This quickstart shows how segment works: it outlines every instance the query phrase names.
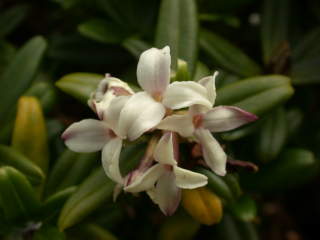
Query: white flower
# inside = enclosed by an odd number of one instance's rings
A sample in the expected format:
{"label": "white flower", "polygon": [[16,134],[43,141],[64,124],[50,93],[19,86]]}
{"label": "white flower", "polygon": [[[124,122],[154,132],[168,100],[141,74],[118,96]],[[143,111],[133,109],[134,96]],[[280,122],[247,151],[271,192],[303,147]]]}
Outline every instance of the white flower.
{"label": "white flower", "polygon": [[139,175],[124,188],[125,191],[130,192],[137,192],[146,191],[154,202],[159,205],[160,208],[165,215],[172,215],[175,211],[179,204],[181,195],[181,189],[192,189],[207,185],[207,176],[178,167],[177,161],[175,159],[175,155],[173,143],[173,134],[171,133],[165,133],[159,141],[154,151],[153,157],[158,163],[151,167],[146,171]]}
{"label": "white flower", "polygon": [[[256,116],[239,108],[231,106],[220,106],[209,109],[198,105],[193,105],[186,114],[180,115],[177,114],[169,116],[162,120],[160,124],[156,127],[160,129],[177,132],[184,137],[195,137],[197,141],[201,144],[204,159],[208,166],[217,174],[222,176],[226,174],[226,163],[227,157],[224,151],[212,135],[211,132],[220,132],[232,130],[257,119]],[[215,83],[216,72],[214,76],[204,78],[199,81],[199,83],[206,87],[213,107],[216,98]]]}

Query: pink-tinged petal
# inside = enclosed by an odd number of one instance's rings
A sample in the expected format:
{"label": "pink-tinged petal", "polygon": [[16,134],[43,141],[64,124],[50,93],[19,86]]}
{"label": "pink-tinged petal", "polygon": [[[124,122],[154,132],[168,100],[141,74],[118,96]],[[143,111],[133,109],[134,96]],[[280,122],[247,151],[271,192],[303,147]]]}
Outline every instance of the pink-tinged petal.
{"label": "pink-tinged petal", "polygon": [[198,104],[203,105],[209,108],[212,106],[208,96],[206,88],[200,84],[195,82],[189,81],[182,82],[174,82],[170,84],[164,94],[162,103],[167,107],[173,109],[179,109],[191,106],[191,105]]}
{"label": "pink-tinged petal", "polygon": [[130,98],[129,96],[118,96],[120,97],[113,98],[113,99],[110,104],[110,105],[104,112],[104,116],[103,118],[104,120],[113,131],[119,136],[123,138],[126,136],[121,136],[119,131],[118,129],[120,114],[124,106]]}
{"label": "pink-tinged petal", "polygon": [[173,139],[173,134],[170,132],[164,134],[163,135],[159,141],[154,151],[154,159],[158,162],[162,164],[172,165],[176,165],[177,163],[175,159],[174,158]]}
{"label": "pink-tinged petal", "polygon": [[130,192],[137,192],[146,191],[152,189],[155,185],[156,182],[159,178],[164,172],[165,171],[164,167],[160,164],[156,164],[150,168],[145,172],[140,174],[140,175],[135,176],[135,180],[134,178],[129,185],[124,188],[125,191]]}
{"label": "pink-tinged petal", "polygon": [[192,123],[192,116],[187,113],[182,115],[178,114],[169,116],[163,119],[157,126],[158,129],[176,132],[180,135],[184,137],[188,137],[192,136],[194,129],[194,127]]}
{"label": "pink-tinged petal", "polygon": [[118,131],[121,136],[128,136],[129,140],[134,140],[141,136],[145,132],[156,126],[161,121],[165,114],[165,109],[163,105],[153,99],[150,95],[145,92],[139,92],[130,97],[130,98],[124,106],[120,114]]}
{"label": "pink-tinged petal", "polygon": [[115,97],[120,96],[128,96],[133,94],[134,93],[132,89],[128,86],[128,84],[124,82],[119,79],[111,77],[107,74],[105,78],[99,84],[96,91],[92,93],[90,98],[88,101],[88,105],[96,112],[100,119],[104,118],[103,117],[104,112],[109,106],[111,102]]}
{"label": "pink-tinged petal", "polygon": [[221,176],[224,176],[226,173],[226,168],[227,156],[222,148],[212,135],[209,130],[201,128],[195,130],[195,136],[199,141],[202,147],[203,156],[206,163],[211,169],[212,171]]}
{"label": "pink-tinged petal", "polygon": [[211,76],[205,77],[199,80],[199,83],[204,86],[207,90],[208,97],[212,105],[213,106],[215,102],[216,97],[216,93],[215,80],[218,73],[217,71]]}
{"label": "pink-tinged petal", "polygon": [[171,63],[170,48],[167,46],[162,49],[152,48],[142,53],[139,60],[137,68],[137,76],[138,82],[143,89],[150,94],[154,96],[160,95],[164,92],[168,85],[170,80],[170,67]]}
{"label": "pink-tinged petal", "polygon": [[62,138],[69,149],[76,152],[93,152],[101,150],[104,146],[110,139],[112,137],[110,134],[110,130],[106,124],[102,121],[100,121],[93,119],[87,119],[74,123],[67,128],[62,134]]}
{"label": "pink-tinged petal", "polygon": [[173,170],[174,170],[176,184],[179,188],[188,189],[192,189],[200,187],[207,185],[208,181],[206,176],[202,174],[198,173],[188,170],[175,166]]}
{"label": "pink-tinged petal", "polygon": [[239,127],[250,122],[257,120],[257,116],[248,112],[245,111],[237,107],[229,106],[220,106],[214,108],[209,111],[204,115],[203,122],[204,128],[206,128],[213,132],[219,132],[228,131]]}
{"label": "pink-tinged petal", "polygon": [[166,171],[159,179],[156,185],[155,190],[154,198],[155,198],[154,202],[155,202],[159,205],[160,209],[165,215],[169,216],[173,214],[176,210],[179,205],[181,198],[181,189],[178,188],[175,183],[175,176],[173,172],[171,171]]}
{"label": "pink-tinged petal", "polygon": [[123,179],[121,173],[120,174],[119,161],[120,154],[122,147],[122,139],[118,138],[113,138],[106,144],[102,151],[102,165],[105,172],[108,177],[114,181],[120,184],[123,184]]}

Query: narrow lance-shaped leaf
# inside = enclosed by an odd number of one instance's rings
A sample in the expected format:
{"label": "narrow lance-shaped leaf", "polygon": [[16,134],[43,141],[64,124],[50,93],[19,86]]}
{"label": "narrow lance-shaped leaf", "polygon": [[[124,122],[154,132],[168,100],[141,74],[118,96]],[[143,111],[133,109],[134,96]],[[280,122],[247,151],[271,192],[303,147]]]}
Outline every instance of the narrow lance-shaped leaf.
{"label": "narrow lance-shaped leaf", "polygon": [[263,167],[258,173],[254,174],[247,174],[241,178],[243,184],[249,189],[261,192],[267,192],[282,191],[291,188],[295,187],[304,183],[319,173],[319,161],[315,157],[313,153],[304,149],[295,148],[291,149],[288,149],[281,154],[276,160]]}
{"label": "narrow lance-shaped leaf", "polygon": [[235,202],[235,203],[229,206],[228,207],[233,215],[237,218],[242,221],[251,221],[256,217],[257,213],[257,207],[255,202],[253,199],[246,195],[245,195],[241,197]]}
{"label": "narrow lance-shaped leaf", "polygon": [[[93,211],[98,207],[104,202],[112,197],[113,192],[115,183],[110,180],[106,175],[103,169],[100,166],[96,171],[91,174],[79,187],[75,193],[69,199],[64,206],[60,215],[58,223],[60,229],[65,229],[72,226],[78,222]],[[126,147],[122,151],[120,157],[120,165],[122,165],[121,171],[124,176],[134,167],[135,167],[140,160],[142,156],[144,148],[144,144],[137,144]]]}
{"label": "narrow lance-shaped leaf", "polygon": [[265,63],[268,63],[273,55],[276,54],[276,51],[280,46],[287,38],[288,29],[289,11],[289,2],[291,1],[285,0],[266,0],[263,5],[262,20],[261,32],[263,55],[263,59]]}
{"label": "narrow lance-shaped leaf", "polygon": [[261,130],[259,131],[258,138],[256,142],[257,146],[256,151],[259,158],[262,162],[266,162],[271,161],[276,158],[282,149],[285,143],[287,136],[287,121],[285,113],[283,108],[280,108],[275,111],[269,116],[267,118],[263,125]]}
{"label": "narrow lance-shaped leaf", "polygon": [[40,167],[45,174],[47,171],[49,158],[47,138],[47,131],[43,114],[39,101],[34,97],[29,97],[25,96],[20,98],[18,103],[17,110],[17,114],[13,133],[12,142],[12,146],[23,154]]}
{"label": "narrow lance-shaped leaf", "polygon": [[78,28],[79,32],[83,35],[94,40],[104,43],[110,44],[121,43],[124,38],[124,32],[120,27],[109,21],[106,21],[102,19],[91,19],[79,25]]}
{"label": "narrow lance-shaped leaf", "polygon": [[104,78],[102,75],[91,73],[74,73],[66,75],[65,75],[56,82],[56,86],[64,92],[72,96],[83,103],[87,104],[87,100],[89,99],[91,93],[96,90],[98,83]]}
{"label": "narrow lance-shaped leaf", "polygon": [[125,39],[122,44],[131,54],[137,58],[139,58],[142,52],[152,47],[151,46],[149,43],[148,43],[138,38],[132,37]]}
{"label": "narrow lance-shaped leaf", "polygon": [[194,70],[196,62],[197,52],[197,44],[198,24],[196,4],[194,0],[162,0],[160,10],[156,35],[156,40],[155,42],[156,46],[161,48],[167,45],[169,45],[171,49],[172,63],[172,67],[175,71],[177,67],[177,59],[180,58],[188,63],[190,73],[192,74]]}
{"label": "narrow lance-shaped leaf", "polygon": [[222,68],[243,77],[248,77],[258,75],[261,71],[260,67],[244,53],[239,49],[228,41],[217,35],[211,32],[204,30],[200,31],[200,46],[208,56]]}
{"label": "narrow lance-shaped leaf", "polygon": [[0,204],[3,208],[5,217],[8,221],[21,220],[26,220],[41,206],[37,199],[31,185],[25,176],[17,170],[11,167],[0,167],[0,187],[1,191],[0,198]]}
{"label": "narrow lance-shaped leaf", "polygon": [[38,36],[31,39],[19,50],[14,58],[8,66],[0,78],[0,93],[1,97],[0,108],[0,122],[5,121],[7,116],[13,108],[18,98],[28,87],[33,79],[40,64],[46,47],[46,42],[43,38]]}
{"label": "narrow lance-shaped leaf", "polygon": [[232,105],[237,106],[245,110],[253,113],[260,116],[264,114],[274,108],[278,106],[287,100],[292,96],[294,91],[290,83],[290,79],[284,76],[278,75],[270,75],[268,76],[262,76],[250,78],[237,82],[228,85],[218,90],[217,96],[216,105]]}
{"label": "narrow lance-shaped leaf", "polygon": [[44,179],[44,174],[40,168],[26,157],[14,148],[3,145],[0,145],[0,166],[11,166],[15,168],[25,175],[32,184],[37,184],[41,183]]}

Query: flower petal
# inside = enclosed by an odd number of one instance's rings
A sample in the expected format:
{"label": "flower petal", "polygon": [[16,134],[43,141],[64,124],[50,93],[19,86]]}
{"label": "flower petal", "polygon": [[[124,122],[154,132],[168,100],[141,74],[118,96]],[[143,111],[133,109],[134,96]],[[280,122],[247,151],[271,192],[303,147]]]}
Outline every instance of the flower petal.
{"label": "flower petal", "polygon": [[226,167],[227,157],[224,151],[221,147],[219,143],[216,141],[212,135],[209,130],[201,128],[200,128],[195,131],[195,136],[199,141],[202,146],[202,148],[204,159],[206,163],[211,169],[213,171],[217,174],[223,177],[226,173]]}
{"label": "flower petal", "polygon": [[205,87],[207,89],[208,97],[212,105],[213,106],[215,102],[216,96],[216,90],[215,83],[215,79],[218,73],[217,71],[211,76],[205,77],[199,80],[199,83]]}
{"label": "flower petal", "polygon": [[169,216],[173,214],[176,210],[180,202],[181,198],[181,191],[175,184],[175,177],[172,171],[166,171],[159,179],[156,185],[154,197],[154,202],[156,202],[159,206],[161,210],[165,215]]}
{"label": "flower petal", "polygon": [[134,93],[127,83],[124,82],[119,79],[111,77],[108,73],[106,76],[103,80],[101,80],[98,86],[96,91],[92,93],[90,98],[88,101],[88,105],[96,112],[100,119],[102,119],[104,111],[108,108],[111,102],[115,97],[120,96],[126,96],[131,95]]}
{"label": "flower petal", "polygon": [[118,129],[120,114],[124,106],[130,98],[129,96],[121,96],[117,97],[114,97],[109,106],[104,112],[103,119],[108,125],[116,134],[117,135],[123,138],[126,136],[121,136]]}
{"label": "flower petal", "polygon": [[118,130],[122,137],[127,135],[130,140],[134,140],[141,136],[145,132],[149,130],[154,127],[161,121],[165,114],[165,110],[164,106],[160,103],[154,100],[150,95],[145,92],[139,92],[130,97],[120,113],[119,126]]}
{"label": "flower petal", "polygon": [[174,109],[178,109],[188,107],[195,104],[206,105],[209,109],[212,105],[209,99],[206,88],[200,84],[195,82],[189,81],[182,82],[174,82],[170,84],[164,94],[162,103],[167,107]]}
{"label": "flower petal", "polygon": [[104,146],[111,138],[110,134],[110,130],[104,122],[93,119],[86,119],[81,121],[74,123],[67,128],[63,133],[62,138],[69,149],[76,152],[93,152],[101,150]]}
{"label": "flower petal", "polygon": [[167,46],[162,49],[152,48],[143,52],[140,57],[137,68],[137,76],[138,82],[143,89],[152,95],[156,94],[160,94],[160,95],[164,92],[168,85],[170,80],[170,67],[171,63],[170,48]]}
{"label": "flower petal", "polygon": [[147,171],[140,175],[136,176],[134,180],[131,183],[131,184],[125,187],[124,190],[128,192],[137,192],[146,191],[153,188],[154,187],[156,182],[162,174],[163,174],[164,170],[163,166],[160,164],[156,164],[147,170]]}
{"label": "flower petal", "polygon": [[162,164],[175,165],[177,164],[176,160],[174,158],[173,142],[172,137],[173,137],[171,132],[164,134],[159,141],[154,151],[154,157],[156,161]]}
{"label": "flower petal", "polygon": [[203,120],[203,126],[213,132],[217,132],[228,131],[239,127],[250,122],[257,120],[257,116],[248,112],[245,111],[237,107],[229,106],[220,106],[212,109],[205,114]]}
{"label": "flower petal", "polygon": [[192,123],[192,116],[187,113],[182,115],[178,114],[172,115],[167,117],[160,122],[157,126],[158,129],[171,131],[179,133],[180,135],[184,137],[188,137],[192,136],[194,129],[194,127]]}
{"label": "flower petal", "polygon": [[174,172],[176,179],[176,185],[181,188],[186,189],[192,189],[200,187],[207,185],[208,181],[206,176],[202,174],[198,173],[185,169],[175,166],[174,168]]}
{"label": "flower petal", "polygon": [[120,184],[123,184],[123,179],[120,172],[119,163],[119,159],[122,146],[122,139],[118,138],[114,138],[107,143],[103,149],[102,154],[102,165],[107,176],[114,181]]}

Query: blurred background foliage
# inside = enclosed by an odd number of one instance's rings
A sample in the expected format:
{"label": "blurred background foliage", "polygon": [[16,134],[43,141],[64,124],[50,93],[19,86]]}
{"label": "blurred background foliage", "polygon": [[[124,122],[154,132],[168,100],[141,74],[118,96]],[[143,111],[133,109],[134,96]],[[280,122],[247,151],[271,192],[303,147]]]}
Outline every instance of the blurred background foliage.
{"label": "blurred background foliage", "polygon": [[[298,1],[294,0],[217,0],[213,1],[205,0],[46,0],[1,0],[0,5],[0,209],[0,236],[4,239],[94,239],[98,240],[131,239],[199,239],[250,240],[264,239],[281,240],[312,239],[318,233],[320,212],[319,176],[320,132],[319,90],[320,76],[320,2],[315,0]],[[182,206],[174,216],[165,218],[144,194],[139,198],[123,193],[116,203],[112,202],[113,183],[107,178],[99,165],[99,154],[80,154],[66,150],[60,138],[61,132],[73,121],[95,116],[86,105],[86,100],[104,74],[108,73],[136,85],[135,69],[140,53],[153,46],[160,47],[170,44],[172,55],[173,80],[197,80],[218,70],[219,74],[217,82],[218,94],[217,105],[235,105],[257,114],[260,119],[251,125],[218,136],[230,156],[229,175],[220,177],[202,168],[196,169],[209,177],[208,187],[197,192],[185,192]],[[144,142],[126,147],[121,156],[124,172],[130,170],[143,154]],[[220,223],[209,226],[200,224],[202,217]]]}

